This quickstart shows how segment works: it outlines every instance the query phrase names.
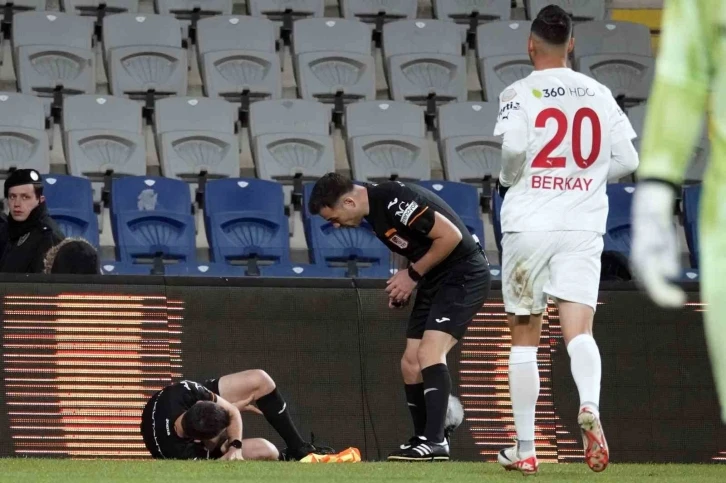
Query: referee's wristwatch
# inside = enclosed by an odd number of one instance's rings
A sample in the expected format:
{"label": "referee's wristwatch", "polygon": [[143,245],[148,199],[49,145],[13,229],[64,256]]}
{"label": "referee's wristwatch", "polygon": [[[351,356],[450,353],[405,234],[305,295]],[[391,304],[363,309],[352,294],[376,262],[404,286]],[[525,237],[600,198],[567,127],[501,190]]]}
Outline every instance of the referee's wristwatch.
{"label": "referee's wristwatch", "polygon": [[412,265],[409,265],[408,270],[408,274],[409,276],[413,281],[418,283],[422,278],[422,275],[415,270]]}
{"label": "referee's wristwatch", "polygon": [[229,446],[238,449],[242,449],[242,441],[238,439],[236,439],[229,442]]}

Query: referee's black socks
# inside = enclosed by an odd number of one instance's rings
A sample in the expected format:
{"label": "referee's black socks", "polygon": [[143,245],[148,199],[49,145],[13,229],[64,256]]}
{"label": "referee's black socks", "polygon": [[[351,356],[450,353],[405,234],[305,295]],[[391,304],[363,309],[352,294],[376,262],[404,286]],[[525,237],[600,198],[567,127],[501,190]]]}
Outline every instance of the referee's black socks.
{"label": "referee's black socks", "polygon": [[440,443],[444,441],[444,427],[448,406],[448,402],[451,391],[451,380],[449,370],[446,364],[440,363],[422,369],[426,410],[426,422],[424,434],[427,440],[436,443]]}
{"label": "referee's black socks", "polygon": [[276,387],[272,392],[260,398],[256,402],[257,406],[274,429],[284,440],[288,448],[292,450],[296,450],[304,446],[306,443],[301,437],[290,416],[286,403]]}
{"label": "referee's black socks", "polygon": [[417,436],[423,436],[426,424],[426,403],[424,393],[424,383],[419,383],[415,384],[405,384],[405,391],[408,407],[413,421],[415,434]]}

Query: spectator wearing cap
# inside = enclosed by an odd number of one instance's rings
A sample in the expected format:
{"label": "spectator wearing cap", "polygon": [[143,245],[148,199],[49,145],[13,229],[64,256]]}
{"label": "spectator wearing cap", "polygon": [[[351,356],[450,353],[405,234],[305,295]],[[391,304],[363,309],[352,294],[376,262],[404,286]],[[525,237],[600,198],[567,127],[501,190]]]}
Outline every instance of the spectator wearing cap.
{"label": "spectator wearing cap", "polygon": [[100,274],[100,265],[96,249],[87,241],[81,238],[66,238],[57,245],[48,250],[44,262],[44,273],[49,274]]}
{"label": "spectator wearing cap", "polygon": [[64,238],[63,234],[47,212],[41,176],[36,170],[28,169],[20,169],[12,172],[5,183],[4,194],[9,206],[8,226],[7,230],[8,240],[0,259],[0,272],[11,273],[42,273],[44,268],[44,258],[49,249],[61,242]]}

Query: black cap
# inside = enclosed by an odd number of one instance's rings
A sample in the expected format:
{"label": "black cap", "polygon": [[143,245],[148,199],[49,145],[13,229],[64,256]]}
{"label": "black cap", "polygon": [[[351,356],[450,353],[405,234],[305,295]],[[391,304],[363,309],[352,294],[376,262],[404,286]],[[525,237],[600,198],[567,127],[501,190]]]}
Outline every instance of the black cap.
{"label": "black cap", "polygon": [[4,197],[8,198],[9,189],[16,186],[20,186],[28,184],[31,184],[35,186],[42,186],[42,178],[39,172],[33,169],[15,169],[10,175],[5,182],[4,189]]}

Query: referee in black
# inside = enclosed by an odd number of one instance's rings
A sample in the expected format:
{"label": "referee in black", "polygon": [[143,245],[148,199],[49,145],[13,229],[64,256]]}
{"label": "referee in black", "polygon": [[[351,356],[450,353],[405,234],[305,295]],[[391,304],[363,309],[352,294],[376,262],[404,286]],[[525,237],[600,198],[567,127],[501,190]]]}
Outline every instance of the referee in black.
{"label": "referee in black", "polygon": [[389,456],[388,460],[420,461],[449,460],[449,446],[444,427],[452,381],[445,361],[447,354],[465,334],[468,326],[487,298],[490,286],[489,264],[480,245],[472,236],[462,221],[442,199],[425,188],[396,181],[360,186],[339,174],[329,173],[320,178],[314,186],[309,203],[310,214],[321,216],[337,228],[359,226],[364,219],[371,225],[377,237],[393,251],[409,259],[409,270],[400,270],[387,281],[390,308],[405,306],[415,288],[417,293],[407,329],[407,344],[401,362],[407,400],[415,428],[415,436]]}

